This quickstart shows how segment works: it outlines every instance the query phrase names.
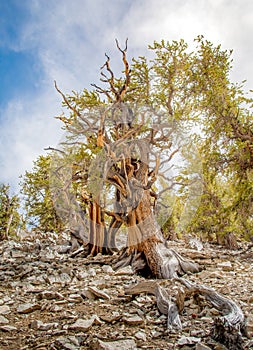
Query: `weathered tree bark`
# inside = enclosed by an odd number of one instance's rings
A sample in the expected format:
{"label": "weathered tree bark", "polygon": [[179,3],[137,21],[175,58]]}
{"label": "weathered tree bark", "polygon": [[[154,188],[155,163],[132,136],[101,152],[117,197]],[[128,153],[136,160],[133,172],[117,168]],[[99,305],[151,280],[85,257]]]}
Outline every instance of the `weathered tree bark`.
{"label": "weathered tree bark", "polygon": [[100,253],[102,253],[104,245],[105,236],[106,230],[104,220],[104,216],[99,203],[99,197],[92,202],[90,203],[89,212],[89,221],[90,225],[89,230],[89,238],[90,254],[93,255]]}
{"label": "weathered tree bark", "polygon": [[[133,265],[135,271],[141,270],[145,275],[144,266],[150,271],[152,276],[156,278],[173,278],[188,272],[194,273],[199,271],[199,266],[193,262],[183,258],[173,250],[169,249],[161,233],[160,228],[157,223],[151,207],[150,194],[150,190],[144,190],[139,205],[128,216],[128,249],[121,258],[122,264],[115,264],[115,269],[129,264]],[[136,262],[140,258],[140,265]]]}

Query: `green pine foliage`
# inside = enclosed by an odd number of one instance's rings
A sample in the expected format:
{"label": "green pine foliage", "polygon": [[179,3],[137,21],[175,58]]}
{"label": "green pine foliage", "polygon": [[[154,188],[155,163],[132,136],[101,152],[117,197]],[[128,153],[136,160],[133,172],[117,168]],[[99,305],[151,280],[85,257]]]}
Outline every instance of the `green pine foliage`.
{"label": "green pine foliage", "polygon": [[56,212],[53,201],[50,189],[50,180],[49,176],[50,172],[51,158],[48,154],[45,156],[39,156],[37,160],[34,161],[34,166],[32,171],[26,171],[21,182],[21,192],[23,196],[24,206],[26,214],[26,219],[28,226],[36,228],[43,232],[60,232],[64,227]]}
{"label": "green pine foliage", "polygon": [[[149,47],[152,58],[140,57],[132,59],[131,70],[131,79],[123,101],[140,106],[146,106],[167,114],[168,121],[177,121],[177,132],[183,134],[191,134],[191,138],[200,155],[202,164],[202,196],[191,208],[185,209],[189,195],[189,183],[194,181],[192,174],[199,166],[197,159],[191,159],[177,179],[177,191],[173,190],[167,194],[168,204],[174,202],[173,207],[170,211],[171,216],[164,225],[163,230],[176,231],[182,219],[189,223],[183,230],[212,240],[231,232],[239,238],[250,239],[253,235],[253,125],[252,110],[253,104],[252,91],[246,92],[243,83],[232,83],[230,75],[232,68],[232,50],[223,50],[220,45],[216,46],[199,35],[194,42],[196,48],[192,51],[184,40],[168,42],[155,42]],[[46,231],[62,229],[62,224],[57,216],[50,193],[48,172],[50,165],[50,156],[41,156],[34,164],[34,169],[23,177],[23,190],[27,214],[31,221]],[[77,92],[64,96],[64,104],[68,111],[68,116],[60,117],[69,133],[69,140],[73,145],[82,131],[83,123],[80,123],[80,117],[89,119],[94,107],[102,109],[111,105],[111,98],[109,90],[94,85],[94,89]],[[94,135],[86,135],[86,143],[79,147],[76,156],[77,172],[83,175],[73,179],[73,188],[81,202],[81,192],[88,195],[87,178],[87,170],[92,161],[101,150]],[[124,78],[114,78],[115,87],[122,85]],[[145,124],[138,132],[143,134],[148,130]],[[193,210],[197,212],[189,221],[187,217]],[[171,148],[169,144],[163,147]]]}
{"label": "green pine foliage", "polygon": [[10,190],[10,186],[5,184],[0,184],[0,239],[6,239],[17,236],[19,230],[23,225],[23,221],[21,216],[19,212],[20,205],[20,201],[17,195],[13,195]]}

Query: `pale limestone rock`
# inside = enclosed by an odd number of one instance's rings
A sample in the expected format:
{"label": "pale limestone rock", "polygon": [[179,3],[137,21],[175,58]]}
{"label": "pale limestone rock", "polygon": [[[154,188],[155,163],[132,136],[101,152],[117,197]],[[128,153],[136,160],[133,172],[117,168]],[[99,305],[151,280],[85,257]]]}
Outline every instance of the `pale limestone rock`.
{"label": "pale limestone rock", "polygon": [[123,317],[122,321],[123,321],[128,324],[131,325],[139,325],[144,323],[144,321],[141,317],[137,315],[132,315],[134,316],[124,317]]}
{"label": "pale limestone rock", "polygon": [[142,340],[140,341],[146,342],[147,338],[146,333],[141,331],[137,331],[139,332],[135,333],[135,338],[138,340]]}
{"label": "pale limestone rock", "polygon": [[182,336],[178,341],[178,345],[192,345],[200,342],[201,340],[201,338],[193,337]]}
{"label": "pale limestone rock", "polygon": [[128,266],[121,268],[115,272],[116,277],[117,276],[122,275],[130,275],[130,276],[134,274],[133,270],[132,270],[131,266]]}
{"label": "pale limestone rock", "polygon": [[115,311],[110,314],[100,315],[100,318],[104,321],[109,322],[107,323],[112,323],[119,320],[121,318],[121,314],[119,312]]}
{"label": "pale limestone rock", "polygon": [[230,261],[224,261],[226,262],[221,262],[217,264],[217,267],[223,269],[225,271],[229,271],[233,270],[233,267]]}
{"label": "pale limestone rock", "polygon": [[8,332],[17,331],[17,328],[15,326],[7,325],[0,325],[0,330],[5,331],[3,332]]}
{"label": "pale limestone rock", "polygon": [[17,312],[20,313],[25,314],[30,313],[36,310],[38,310],[42,307],[38,304],[26,303],[24,304],[22,304],[17,307]]}
{"label": "pale limestone rock", "polygon": [[87,320],[81,319],[80,318],[76,320],[76,322],[68,327],[69,329],[73,329],[73,330],[86,332],[91,328],[93,324],[97,324],[101,325],[102,322],[99,319],[97,315],[93,315],[90,319]]}
{"label": "pale limestone rock", "polygon": [[108,300],[110,300],[110,296],[108,294],[101,290],[95,287],[89,286],[88,289],[88,291],[95,295],[96,297]]}
{"label": "pale limestone rock", "polygon": [[0,316],[0,325],[8,324],[9,322],[9,320],[5,317],[1,315]]}
{"label": "pale limestone rock", "polygon": [[51,329],[53,329],[57,328],[59,324],[55,322],[53,323],[43,323],[43,322],[39,320],[35,320],[31,322],[31,328],[36,330],[47,331]]}
{"label": "pale limestone rock", "polygon": [[9,306],[7,305],[1,305],[0,308],[0,314],[5,315],[10,313],[11,311]]}
{"label": "pale limestone rock", "polygon": [[133,339],[129,339],[107,342],[103,341],[98,339],[94,345],[93,348],[95,350],[136,350],[137,348],[137,346],[134,340]]}
{"label": "pale limestone rock", "polygon": [[111,266],[109,265],[105,265],[101,267],[103,268],[102,269],[105,273],[110,274],[114,274],[115,273]]}
{"label": "pale limestone rock", "polygon": [[80,344],[77,338],[73,336],[70,336],[66,337],[61,337],[57,338],[54,344],[55,345],[57,349],[62,350],[79,350],[80,348]]}

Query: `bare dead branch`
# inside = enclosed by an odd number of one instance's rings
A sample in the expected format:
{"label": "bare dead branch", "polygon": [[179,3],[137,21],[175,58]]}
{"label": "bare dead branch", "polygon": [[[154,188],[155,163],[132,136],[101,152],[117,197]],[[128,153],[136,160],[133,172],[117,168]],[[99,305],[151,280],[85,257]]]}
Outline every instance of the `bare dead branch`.
{"label": "bare dead branch", "polygon": [[173,183],[158,193],[159,198],[163,193],[164,193],[169,190],[171,190],[174,186],[178,185],[182,186],[183,184],[179,182],[171,182]]}
{"label": "bare dead branch", "polygon": [[46,148],[44,148],[44,150],[49,151],[56,151],[61,153],[65,155],[66,155],[66,152],[63,151],[59,149],[54,148],[50,146]]}
{"label": "bare dead branch", "polygon": [[56,81],[54,81],[55,88],[57,91],[62,97],[64,101],[70,110],[71,109],[75,114],[76,112],[76,115],[80,116],[80,112],[74,107],[70,104],[67,98],[63,92],[58,88]]}
{"label": "bare dead branch", "polygon": [[125,48],[123,51],[120,47],[117,39],[115,39],[117,47],[118,48],[121,53],[122,51],[122,54],[125,54],[127,50],[128,38],[127,38],[125,42]]}
{"label": "bare dead branch", "polygon": [[107,97],[109,101],[109,102],[113,102],[113,99],[110,94],[110,90],[102,89],[102,88],[95,84],[91,84],[91,86],[95,87],[96,91],[101,94],[105,94]]}
{"label": "bare dead branch", "polygon": [[122,101],[126,92],[127,89],[130,83],[130,75],[129,64],[126,57],[127,48],[127,44],[128,40],[127,38],[125,44],[125,48],[123,51],[120,47],[117,39],[115,39],[118,50],[122,53],[122,59],[124,64],[125,70],[125,81],[123,85],[120,89],[119,94],[119,100]]}
{"label": "bare dead branch", "polygon": [[[56,81],[54,81],[55,88],[57,91],[62,97],[65,103],[70,110],[71,110],[79,117],[90,127],[91,127],[91,125],[87,119],[85,119],[82,115],[75,107],[70,104],[67,98],[63,92],[58,88]],[[64,122],[66,125],[65,121]]]}
{"label": "bare dead branch", "polygon": [[167,160],[169,162],[173,157],[179,150],[179,148],[176,149],[172,152]]}
{"label": "bare dead branch", "polygon": [[[110,57],[105,53],[106,58],[107,58],[105,63],[104,64],[101,68],[102,71],[105,67],[108,73],[109,73],[110,77],[107,77],[105,73],[101,72],[102,77],[106,78],[104,79],[100,79],[101,81],[109,84],[110,86],[110,90],[114,95],[116,97],[116,101],[120,100],[119,99],[119,93],[117,90],[115,86],[115,79],[114,74],[110,66]],[[100,92],[104,92],[104,94],[106,90],[99,88]],[[112,103],[112,100],[111,101]]]}

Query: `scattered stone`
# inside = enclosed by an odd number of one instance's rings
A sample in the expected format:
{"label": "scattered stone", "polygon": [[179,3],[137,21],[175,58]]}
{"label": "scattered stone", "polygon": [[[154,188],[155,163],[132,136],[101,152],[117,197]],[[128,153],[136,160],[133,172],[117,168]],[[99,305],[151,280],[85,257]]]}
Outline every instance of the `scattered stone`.
{"label": "scattered stone", "polygon": [[127,266],[122,268],[121,268],[116,271],[115,274],[117,276],[124,275],[128,275],[130,276],[134,274],[134,273],[131,266]]}
{"label": "scattered stone", "polygon": [[50,311],[55,312],[60,312],[65,308],[63,306],[57,305],[52,305],[50,309]]}
{"label": "scattered stone", "polygon": [[7,305],[1,305],[0,308],[0,314],[5,315],[10,313],[11,311],[9,306]]}
{"label": "scattered stone", "polygon": [[204,337],[205,335],[205,331],[203,329],[199,329],[197,330],[192,330],[190,333],[191,336],[196,337]]}
{"label": "scattered stone", "polygon": [[123,317],[122,320],[123,321],[128,324],[131,325],[139,325],[144,323],[144,321],[140,316],[136,315],[129,317]]}
{"label": "scattered stone", "polygon": [[99,339],[97,339],[97,340],[92,348],[92,349],[97,350],[136,350],[137,348],[136,342],[132,339],[128,339],[115,341],[110,341],[106,342]]}
{"label": "scattered stone", "polygon": [[[167,317],[159,314],[155,296],[144,292],[135,296],[125,295],[125,287],[143,281],[143,277],[133,274],[131,267],[123,268],[116,272],[108,265],[95,264],[95,258],[84,258],[82,253],[73,258],[69,255],[58,255],[56,237],[51,239],[39,240],[36,244],[39,248],[35,247],[35,243],[13,243],[9,241],[0,242],[0,348],[31,349],[45,350],[51,348],[59,350],[80,350],[85,348],[112,349],[133,349],[142,348],[165,349],[175,348],[181,349],[210,350],[209,346],[214,350],[225,348],[210,339],[210,331],[215,318],[220,312],[210,306],[206,300],[186,297],[184,310],[180,314],[183,327],[181,332],[167,330]],[[185,256],[198,261],[205,268],[202,272],[186,276],[190,281],[210,286],[239,304],[247,317],[247,328],[249,336],[253,338],[252,302],[252,257],[244,259],[239,252],[234,255],[218,246],[206,244],[201,252],[187,248],[184,243],[171,241],[172,249],[179,250]],[[159,281],[163,286],[176,295],[178,281]],[[252,341],[243,337],[245,350],[253,347]],[[17,256],[23,256],[22,260],[11,256],[13,250]],[[91,340],[96,339],[95,346]]]}
{"label": "scattered stone", "polygon": [[54,344],[57,350],[76,350],[80,349],[80,342],[78,338],[74,336],[70,336],[66,337],[61,337],[57,338]]}
{"label": "scattered stone", "polygon": [[190,238],[189,241],[189,243],[188,243],[190,247],[190,248],[195,249],[198,251],[204,250],[203,249],[203,245],[201,241],[199,239],[195,238]]}
{"label": "scattered stone", "polygon": [[89,268],[88,271],[87,270],[89,276],[93,277],[97,276],[95,275],[97,274],[95,269],[93,268]]}
{"label": "scattered stone", "polygon": [[31,322],[31,328],[33,329],[45,331],[49,331],[48,330],[57,328],[59,324],[57,323],[43,323],[43,322],[39,320],[35,320]]}
{"label": "scattered stone", "polygon": [[114,274],[115,272],[110,265],[106,265],[102,266],[102,269],[105,273],[110,274]]}
{"label": "scattered stone", "polygon": [[76,322],[68,327],[69,329],[73,329],[73,330],[86,332],[87,331],[91,328],[93,324],[97,324],[101,325],[102,323],[99,319],[97,315],[93,315],[90,319],[86,320],[82,319],[77,319]]}
{"label": "scattered stone", "polygon": [[93,287],[89,286],[88,289],[88,291],[96,296],[96,297],[109,300],[110,298],[110,296],[106,293],[95,287]]}
{"label": "scattered stone", "polygon": [[138,340],[142,340],[140,341],[146,342],[147,338],[146,333],[145,333],[141,331],[137,331],[139,332],[135,333],[135,338]]}
{"label": "scattered stone", "polygon": [[159,338],[162,334],[162,333],[156,330],[151,330],[151,332],[152,338],[156,339]]}
{"label": "scattered stone", "polygon": [[246,345],[247,350],[248,349],[252,349],[253,347],[253,339],[251,340],[249,340]]}
{"label": "scattered stone", "polygon": [[77,319],[77,321],[73,324],[69,326],[69,329],[73,329],[73,330],[86,332],[87,331],[91,328],[94,322],[94,320],[93,318],[88,320],[81,319]]}
{"label": "scattered stone", "polygon": [[9,323],[9,320],[5,317],[1,315],[0,316],[0,325],[7,324]]}
{"label": "scattered stone", "polygon": [[121,314],[119,312],[115,311],[110,314],[102,315],[100,315],[100,318],[104,321],[109,322],[107,323],[112,323],[119,320],[121,318]]}
{"label": "scattered stone", "polygon": [[11,252],[12,259],[13,258],[18,259],[23,258],[27,255],[26,254],[18,250],[16,252],[15,250]]}
{"label": "scattered stone", "polygon": [[209,324],[213,323],[213,319],[210,317],[209,317],[203,316],[205,317],[201,317],[201,321],[204,322],[211,323]]}
{"label": "scattered stone", "polygon": [[78,271],[76,274],[77,278],[80,280],[84,280],[88,278],[89,276],[88,272],[84,271]]}
{"label": "scattered stone", "polygon": [[65,283],[67,284],[71,282],[71,277],[66,273],[61,273],[63,274],[55,275],[50,275],[46,277],[50,284],[65,284]]}
{"label": "scattered stone", "polygon": [[233,269],[233,267],[230,261],[224,261],[226,262],[221,262],[216,265],[218,266],[216,267],[221,268],[225,271],[232,271]]}
{"label": "scattered stone", "polygon": [[64,298],[64,297],[61,293],[52,291],[48,291],[47,290],[43,291],[43,292],[39,294],[39,299],[56,300],[63,300]]}
{"label": "scattered stone", "polygon": [[0,325],[0,330],[4,331],[5,332],[17,331],[17,328],[13,326],[9,325]]}
{"label": "scattered stone", "polygon": [[178,345],[193,345],[200,342],[201,340],[201,338],[194,337],[190,337],[182,336],[178,341]]}
{"label": "scattered stone", "polygon": [[25,314],[33,312],[33,311],[41,309],[41,306],[38,304],[24,303],[26,304],[22,304],[18,306],[17,311],[19,313]]}
{"label": "scattered stone", "polygon": [[8,304],[13,303],[13,298],[9,297],[10,296],[5,296],[2,300],[3,302]]}
{"label": "scattered stone", "polygon": [[209,278],[214,279],[212,278],[223,279],[224,276],[218,271],[214,271],[209,274]]}
{"label": "scattered stone", "polygon": [[83,301],[83,299],[81,295],[79,294],[70,294],[68,300],[70,302],[79,303]]}
{"label": "scattered stone", "polygon": [[85,291],[81,292],[81,296],[90,300],[94,300],[96,299],[96,295],[90,291],[87,289],[89,288],[85,289],[83,290]]}

